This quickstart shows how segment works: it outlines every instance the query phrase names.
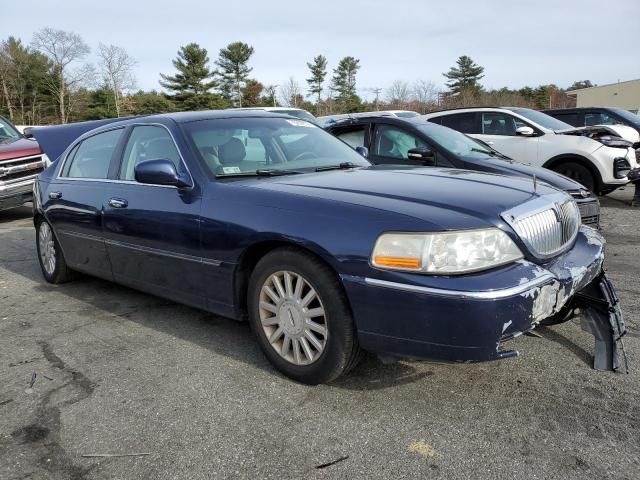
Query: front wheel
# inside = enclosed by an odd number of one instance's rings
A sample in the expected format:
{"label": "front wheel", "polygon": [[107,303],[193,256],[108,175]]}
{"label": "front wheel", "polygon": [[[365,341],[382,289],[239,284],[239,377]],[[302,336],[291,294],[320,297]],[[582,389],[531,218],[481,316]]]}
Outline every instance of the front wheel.
{"label": "front wheel", "polygon": [[50,225],[46,220],[42,219],[37,222],[36,230],[37,236],[37,249],[38,257],[41,269],[46,281],[55,284],[64,283],[70,281],[72,277],[72,271],[68,268],[62,251]]}
{"label": "front wheel", "polygon": [[308,384],[317,384],[331,381],[355,365],[360,355],[352,317],[347,300],[340,283],[334,272],[323,263],[312,256],[292,249],[281,249],[268,254],[259,261],[251,276],[248,291],[248,307],[251,326],[264,353],[277,369],[292,379]]}
{"label": "front wheel", "polygon": [[574,180],[583,185],[587,189],[593,192],[596,192],[596,180],[593,174],[588,167],[576,162],[564,162],[553,167],[553,170]]}

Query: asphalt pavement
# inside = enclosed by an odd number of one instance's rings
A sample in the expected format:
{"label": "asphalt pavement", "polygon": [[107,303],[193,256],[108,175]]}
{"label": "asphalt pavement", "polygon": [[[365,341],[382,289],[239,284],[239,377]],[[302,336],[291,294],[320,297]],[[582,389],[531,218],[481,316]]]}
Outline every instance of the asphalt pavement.
{"label": "asphalt pavement", "polygon": [[633,192],[629,187],[603,198],[603,230],[609,244],[606,266],[622,301],[629,331],[626,341],[632,369],[630,374],[592,371],[593,337],[581,330],[577,322],[536,330],[543,338],[520,337],[510,344],[521,353],[517,358],[491,363],[460,365],[408,362],[385,364],[370,356],[350,374],[329,385],[310,387],[294,383],[272,369],[255,343],[248,326],[89,277],[59,286],[48,285],[41,276],[35,252],[35,235],[28,207],[0,213],[0,479],[129,479],[288,478],[571,479],[639,479],[640,468],[640,210],[627,207]]}

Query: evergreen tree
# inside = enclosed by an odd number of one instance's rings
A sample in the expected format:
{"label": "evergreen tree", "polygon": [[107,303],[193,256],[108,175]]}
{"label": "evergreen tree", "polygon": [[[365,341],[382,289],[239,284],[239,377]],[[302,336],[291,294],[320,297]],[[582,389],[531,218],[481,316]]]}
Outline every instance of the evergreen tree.
{"label": "evergreen tree", "polygon": [[221,89],[224,97],[238,107],[242,107],[243,104],[242,99],[243,95],[242,88],[242,84],[248,80],[248,76],[252,69],[247,64],[254,51],[254,48],[243,42],[233,42],[226,47],[220,50],[218,59],[215,64],[222,70],[218,73],[221,75]]}
{"label": "evergreen tree", "polygon": [[161,78],[160,85],[175,93],[171,97],[178,107],[183,110],[196,110],[216,107],[220,102],[219,96],[209,92],[217,85],[213,79],[214,73],[208,66],[209,60],[206,49],[195,43],[189,43],[188,45],[180,47],[177,58],[172,62],[177,71],[175,75],[160,74]]}
{"label": "evergreen tree", "polygon": [[327,59],[323,55],[319,55],[314,58],[312,63],[306,63],[309,69],[311,74],[310,78],[306,79],[309,86],[309,96],[313,95],[317,95],[317,105],[321,104],[321,95],[323,88],[323,84],[327,74]]}
{"label": "evergreen tree", "polygon": [[341,110],[349,113],[361,110],[361,101],[356,92],[356,75],[359,68],[359,59],[348,56],[341,59],[334,72],[331,89],[337,94],[336,101],[342,106]]}
{"label": "evergreen tree", "polygon": [[456,63],[458,65],[451,68],[448,72],[443,74],[448,80],[447,84],[452,94],[457,94],[464,92],[479,93],[482,88],[478,81],[484,77],[483,73],[484,68],[474,63],[470,57],[464,55],[459,57]]}

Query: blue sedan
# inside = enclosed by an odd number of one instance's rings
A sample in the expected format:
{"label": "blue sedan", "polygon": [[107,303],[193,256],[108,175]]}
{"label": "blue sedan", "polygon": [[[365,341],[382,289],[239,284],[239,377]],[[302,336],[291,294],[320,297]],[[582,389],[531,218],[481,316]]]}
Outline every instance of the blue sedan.
{"label": "blue sedan", "polygon": [[304,120],[263,112],[224,111],[183,113],[133,118],[101,125],[66,126],[33,131],[47,152],[62,154],[39,178],[35,186],[34,217],[39,258],[45,280],[54,283],[70,281],[77,270],[237,320],[248,320],[264,353],[279,371],[298,381],[312,384],[330,381],[355,366],[363,350],[389,356],[458,361],[486,361],[516,355],[501,345],[547,319],[565,315],[576,294],[598,280],[604,258],[604,241],[597,231],[581,225],[578,207],[570,196],[545,184],[534,185],[530,180],[454,169],[374,166],[341,141]]}

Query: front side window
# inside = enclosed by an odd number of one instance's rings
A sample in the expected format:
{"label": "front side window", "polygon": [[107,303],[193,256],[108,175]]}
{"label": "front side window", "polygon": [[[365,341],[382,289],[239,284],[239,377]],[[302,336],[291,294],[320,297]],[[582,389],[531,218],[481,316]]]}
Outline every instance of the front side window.
{"label": "front side window", "polygon": [[516,136],[516,129],[523,126],[527,126],[524,122],[508,114],[500,112],[484,112],[482,115],[482,133],[486,135]]}
{"label": "front side window", "polygon": [[586,112],[585,115],[585,126],[606,125],[611,125],[622,124],[622,122],[605,112]]}
{"label": "front side window", "polygon": [[442,120],[438,123],[446,127],[448,127],[463,133],[470,134],[476,134],[481,133],[476,121],[476,114],[473,112],[468,112],[466,113],[460,113],[442,116],[437,118]]}
{"label": "front side window", "polygon": [[84,140],[76,147],[68,158],[61,173],[61,177],[95,179],[107,179],[111,159],[124,129],[120,128],[94,135]]}
{"label": "front side window", "polygon": [[447,152],[459,157],[477,159],[487,159],[493,157],[494,153],[491,148],[473,138],[449,128],[443,128],[437,125],[432,125],[427,123],[416,126],[431,141],[438,145]]}
{"label": "front side window", "polygon": [[357,127],[352,127],[341,129],[334,133],[334,135],[349,145],[354,148],[365,145],[365,126],[355,126]]}
{"label": "front side window", "polygon": [[195,145],[205,166],[213,176],[252,174],[264,170],[276,171],[280,170],[311,171],[318,168],[350,163],[359,166],[369,166],[368,162],[351,148],[320,128],[304,120],[275,118],[236,118],[203,120],[184,123],[186,131]]}
{"label": "front side window", "polygon": [[376,131],[373,150],[373,154],[380,156],[399,159],[408,159],[408,151],[415,148],[429,148],[425,143],[412,134],[398,128],[389,126],[379,126]]}
{"label": "front side window", "polygon": [[181,162],[179,153],[171,136],[164,127],[154,125],[134,126],[129,138],[124,152],[123,159],[119,174],[119,179],[132,181],[135,180],[135,166],[144,161],[161,159],[168,160],[175,164],[176,170],[180,169]]}

